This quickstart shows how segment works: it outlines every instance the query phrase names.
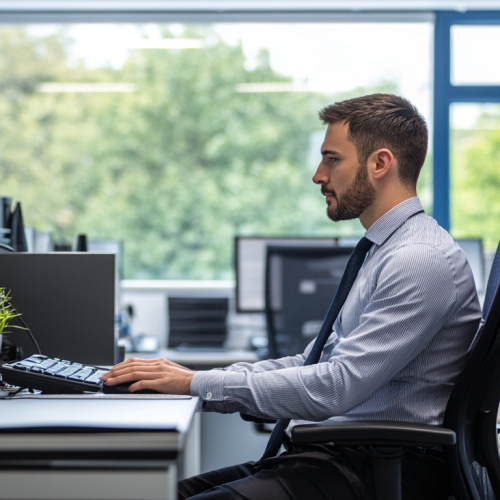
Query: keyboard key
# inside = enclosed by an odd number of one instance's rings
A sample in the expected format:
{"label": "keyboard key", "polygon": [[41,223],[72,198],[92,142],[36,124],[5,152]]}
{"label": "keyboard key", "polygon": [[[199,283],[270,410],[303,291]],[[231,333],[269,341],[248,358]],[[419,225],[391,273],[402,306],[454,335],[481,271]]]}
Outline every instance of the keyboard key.
{"label": "keyboard key", "polygon": [[107,373],[107,370],[98,370],[85,380],[86,383],[89,383],[97,385],[101,384],[102,382],[99,378],[106,373]]}
{"label": "keyboard key", "polygon": [[98,379],[93,379],[89,378],[85,380],[85,383],[88,384],[96,385],[96,386],[101,384],[102,382],[102,381]]}
{"label": "keyboard key", "polygon": [[32,372],[39,373],[43,373],[49,368],[56,364],[52,361],[54,360],[47,360],[39,364],[35,364],[30,370]]}
{"label": "keyboard key", "polygon": [[54,366],[46,370],[46,374],[54,375],[58,372],[67,368],[67,365],[63,363],[59,362],[61,363],[58,363]]}
{"label": "keyboard key", "polygon": [[51,367],[55,365],[56,363],[54,360],[50,359],[43,362],[39,365],[41,368],[46,369]]}
{"label": "keyboard key", "polygon": [[12,366],[17,369],[24,370],[28,370],[36,365],[32,364],[34,363],[27,362],[26,363],[26,360],[15,363],[13,366],[12,364]]}
{"label": "keyboard key", "polygon": [[68,379],[75,380],[83,381],[92,374],[92,370],[88,369],[85,369],[80,371],[79,372],[67,377]]}
{"label": "keyboard key", "polygon": [[70,366],[69,367],[62,371],[55,374],[56,377],[66,378],[80,370],[80,367]]}
{"label": "keyboard key", "polygon": [[34,364],[38,364],[42,362],[44,360],[42,359],[41,359],[37,356],[32,356],[28,358],[22,361],[25,362],[29,362]]}
{"label": "keyboard key", "polygon": [[10,365],[11,367],[16,369],[25,371],[29,369],[30,367],[30,365],[26,364],[17,363],[13,365]]}

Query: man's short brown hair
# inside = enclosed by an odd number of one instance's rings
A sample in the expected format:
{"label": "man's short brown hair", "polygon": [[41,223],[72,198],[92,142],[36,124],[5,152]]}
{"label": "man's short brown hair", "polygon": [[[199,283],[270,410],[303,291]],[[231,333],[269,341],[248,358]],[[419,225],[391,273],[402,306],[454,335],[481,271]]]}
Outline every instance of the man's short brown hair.
{"label": "man's short brown hair", "polygon": [[372,153],[381,148],[387,148],[392,152],[398,163],[400,180],[404,185],[412,187],[416,186],[419,174],[425,160],[428,143],[428,131],[425,121],[416,108],[406,99],[395,95],[379,93],[345,100],[326,107],[319,111],[319,118],[326,124],[341,122],[347,123],[349,127],[349,138],[356,147],[360,164],[365,164]]}

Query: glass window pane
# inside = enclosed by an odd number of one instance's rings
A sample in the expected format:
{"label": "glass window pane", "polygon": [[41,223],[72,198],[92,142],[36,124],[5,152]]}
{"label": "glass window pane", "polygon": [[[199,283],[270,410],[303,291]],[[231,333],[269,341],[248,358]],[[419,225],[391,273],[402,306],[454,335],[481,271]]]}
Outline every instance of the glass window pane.
{"label": "glass window pane", "polygon": [[494,250],[500,238],[500,167],[500,104],[454,104],[451,109],[451,211],[452,233],[455,238],[468,238],[481,237],[486,249]]}
{"label": "glass window pane", "polygon": [[[86,233],[91,237],[123,240],[125,278],[231,278],[234,235],[353,236],[364,232],[358,222],[349,221],[333,225],[326,217],[324,201],[311,179],[318,162],[324,127],[317,118],[317,110],[337,100],[378,91],[402,94],[414,102],[425,116],[430,117],[432,25],[428,23],[225,24],[205,25],[102,25],[1,26],[0,31],[0,175],[3,195],[22,202],[27,225],[52,233],[56,240],[71,242],[77,233]],[[430,164],[424,167],[421,185],[424,204],[430,206]]]}
{"label": "glass window pane", "polygon": [[500,67],[497,63],[496,55],[500,49],[500,26],[466,26],[456,25],[451,27],[451,83],[455,85],[500,85]]}

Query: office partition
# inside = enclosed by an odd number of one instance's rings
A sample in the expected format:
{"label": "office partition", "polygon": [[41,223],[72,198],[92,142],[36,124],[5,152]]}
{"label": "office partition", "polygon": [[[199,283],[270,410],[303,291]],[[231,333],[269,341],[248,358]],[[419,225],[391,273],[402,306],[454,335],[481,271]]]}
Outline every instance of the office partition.
{"label": "office partition", "polygon": [[[117,360],[114,314],[115,310],[115,270],[114,255],[78,253],[24,254],[9,253],[0,255],[0,286],[10,291],[12,305],[23,318],[41,348],[42,354],[85,364],[104,365],[113,365]],[[36,352],[33,342],[23,330],[12,329],[12,333],[8,334],[8,340],[13,344],[22,348],[24,358]]]}

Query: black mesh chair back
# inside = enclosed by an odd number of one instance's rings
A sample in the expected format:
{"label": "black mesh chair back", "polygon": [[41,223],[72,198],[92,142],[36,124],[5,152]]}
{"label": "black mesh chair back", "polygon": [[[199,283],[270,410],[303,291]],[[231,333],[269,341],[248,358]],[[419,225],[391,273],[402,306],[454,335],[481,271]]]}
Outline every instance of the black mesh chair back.
{"label": "black mesh chair back", "polygon": [[349,247],[312,247],[302,246],[292,247],[268,246],[267,251],[265,281],[265,308],[269,346],[269,357],[274,358],[302,353],[305,348],[317,335],[325,315],[336,292],[353,248]]}
{"label": "black mesh chair back", "polygon": [[444,421],[444,427],[454,430],[457,437],[457,445],[447,449],[447,462],[450,479],[456,500],[489,500],[500,499],[500,463],[497,432],[497,416],[500,400],[500,293],[499,289],[500,277],[500,243],[490,273],[483,310],[483,317],[478,331],[469,351],[469,358],[454,387],[447,406]]}

